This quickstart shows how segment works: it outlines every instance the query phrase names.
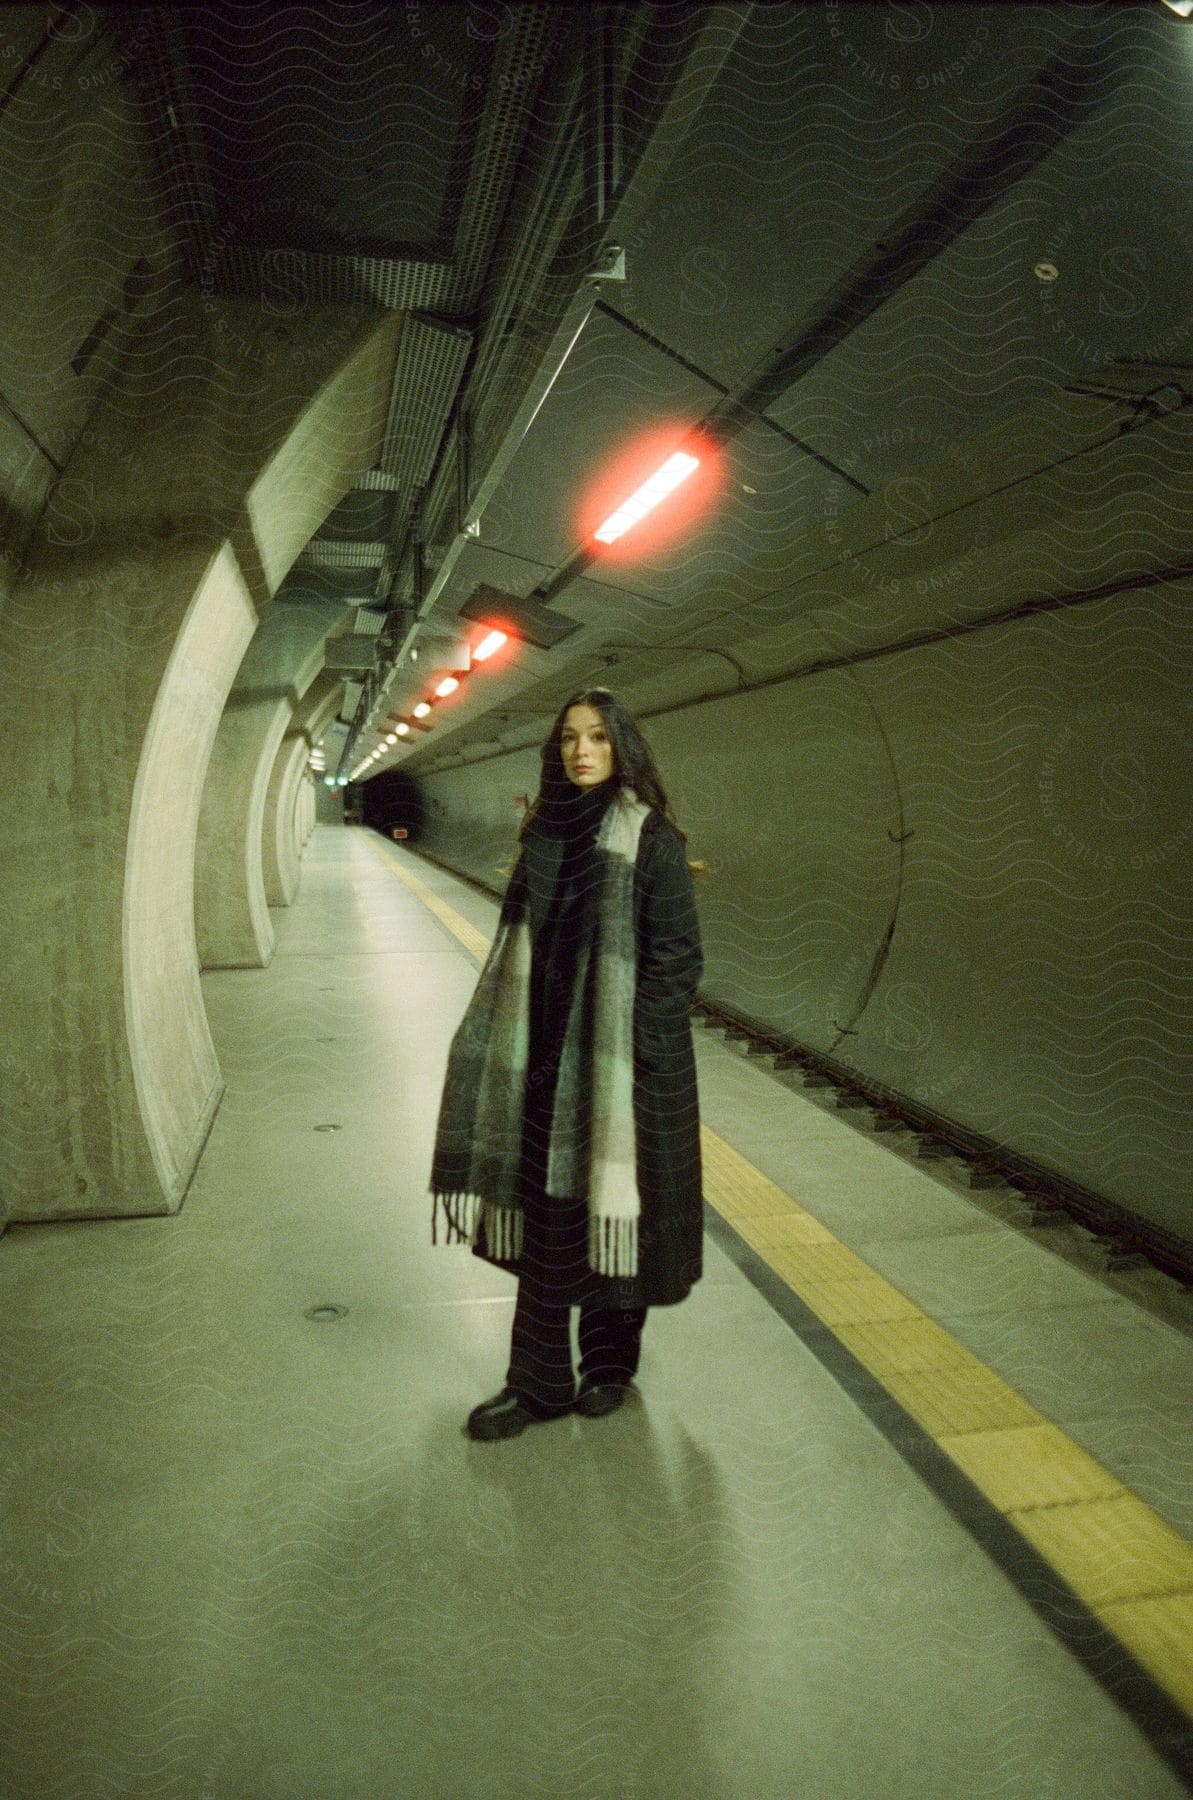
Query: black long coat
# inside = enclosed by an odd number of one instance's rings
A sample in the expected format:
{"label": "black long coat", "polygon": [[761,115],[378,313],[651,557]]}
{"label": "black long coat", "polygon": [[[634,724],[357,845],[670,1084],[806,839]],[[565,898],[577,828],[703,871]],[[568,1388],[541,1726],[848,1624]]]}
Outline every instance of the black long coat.
{"label": "black long coat", "polygon": [[[689,1012],[703,969],[699,924],[684,843],[675,827],[653,808],[642,823],[634,882],[637,971],[634,1010],[634,1107],[640,1199],[637,1277],[605,1278],[586,1270],[568,1295],[626,1307],[674,1304],[685,1298],[702,1273],[703,1209],[698,1097]],[[547,1142],[555,1070],[573,977],[578,933],[576,914],[585,885],[587,845],[566,855],[563,840],[535,830],[533,821],[522,839],[522,866],[532,939],[531,1031],[523,1161],[531,1226],[529,1193],[540,1192],[545,1171],[534,1147]],[[520,1262],[501,1261],[488,1254],[482,1231],[473,1253],[509,1272],[525,1273]]]}

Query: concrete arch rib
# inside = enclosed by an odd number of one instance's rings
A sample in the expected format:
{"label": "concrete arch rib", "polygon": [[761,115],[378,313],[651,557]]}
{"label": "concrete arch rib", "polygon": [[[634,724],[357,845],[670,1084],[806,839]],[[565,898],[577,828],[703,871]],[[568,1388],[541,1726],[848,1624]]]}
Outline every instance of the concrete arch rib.
{"label": "concrete arch rib", "polygon": [[304,779],[301,783],[296,796],[296,834],[300,841],[300,848],[304,848],[312,828],[311,817],[311,806],[312,792],[310,780]]}
{"label": "concrete arch rib", "polygon": [[[30,548],[25,580],[5,614],[0,672],[9,706],[23,715],[14,772],[28,797],[27,827],[8,895],[24,934],[13,1015],[24,1098],[0,1139],[0,1185],[11,1221],[170,1214],[179,1208],[224,1089],[201,996],[193,907],[196,835],[206,771],[227,696],[262,613],[293,558],[334,504],[374,458],[390,384],[397,319],[362,309],[312,308],[280,324],[252,301],[183,292],[144,321],[65,470]],[[28,668],[53,669],[52,680],[29,681]]]}
{"label": "concrete arch rib", "polygon": [[245,654],[221,718],[207,774],[199,819],[195,889],[196,940],[202,968],[264,967],[271,961],[275,942],[263,875],[262,848],[268,785],[277,753],[297,706],[323,667],[325,637],[343,618],[343,608],[330,601],[308,600],[273,604],[265,614]]}
{"label": "concrete arch rib", "polygon": [[310,784],[304,813],[298,811],[310,746],[316,744],[339,710],[345,687],[343,677],[323,670],[298,703],[275,757],[267,788],[261,844],[262,878],[268,905],[289,906],[297,894],[300,876],[300,857],[314,825],[314,791]]}

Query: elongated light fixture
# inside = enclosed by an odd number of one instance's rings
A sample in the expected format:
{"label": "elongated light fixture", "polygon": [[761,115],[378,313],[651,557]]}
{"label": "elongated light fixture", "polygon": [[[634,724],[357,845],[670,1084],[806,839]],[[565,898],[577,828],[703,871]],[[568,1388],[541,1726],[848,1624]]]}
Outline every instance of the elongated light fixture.
{"label": "elongated light fixture", "polygon": [[683,452],[675,452],[643,485],[607,518],[594,534],[598,541],[612,543],[638,522],[687,479],[699,465],[699,459]]}
{"label": "elongated light fixture", "polygon": [[492,629],[482,640],[472,652],[473,661],[484,661],[507,641],[507,634],[499,629]]}

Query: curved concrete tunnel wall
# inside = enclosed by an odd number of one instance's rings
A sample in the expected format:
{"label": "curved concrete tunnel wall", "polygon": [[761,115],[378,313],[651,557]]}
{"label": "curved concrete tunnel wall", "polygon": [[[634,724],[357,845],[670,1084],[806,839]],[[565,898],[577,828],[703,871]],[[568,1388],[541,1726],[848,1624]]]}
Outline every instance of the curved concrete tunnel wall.
{"label": "curved concrete tunnel wall", "polygon": [[300,843],[300,848],[305,846],[313,829],[312,803],[313,789],[310,777],[303,777],[296,796],[296,835]]}
{"label": "curved concrete tunnel wall", "polygon": [[268,784],[261,844],[262,876],[268,905],[290,905],[298,892],[301,851],[313,828],[316,816],[316,791],[313,785],[305,826],[300,832],[297,804],[311,745],[316,744],[336,715],[344,695],[344,677],[322,670],[299,701],[277,751]]}
{"label": "curved concrete tunnel wall", "polygon": [[[659,712],[638,701],[692,859],[709,859],[716,872],[696,880],[707,954],[702,993],[1089,1189],[1160,1229],[1189,1236],[1187,1095],[1192,1078],[1184,952],[1189,927],[1190,749],[1193,727],[1183,676],[1193,652],[1193,577],[1162,580],[1047,610],[986,619],[1024,595],[1065,592],[1135,570],[1193,567],[1188,503],[1193,447],[1183,413],[1006,496],[1011,524],[988,532],[991,513],[932,570],[914,533],[902,566],[887,545],[869,562],[837,556],[848,531],[867,542],[881,494],[843,515],[832,559],[801,541],[788,558],[835,565],[833,575],[766,638],[743,636],[731,646],[767,684]],[[502,892],[498,866],[516,854],[517,795],[538,790],[539,752],[528,749],[419,777],[426,823],[415,846]],[[945,575],[956,584],[936,630],[918,630],[911,596]],[[797,641],[809,665],[860,647],[846,665],[798,672]],[[1007,436],[1038,457],[1029,427]],[[1001,493],[999,464],[990,463],[988,492]],[[593,673],[617,688],[616,668]]]}
{"label": "curved concrete tunnel wall", "polygon": [[[199,988],[193,905],[195,837],[207,760],[235,670],[277,583],[328,511],[372,460],[393,361],[395,318],[328,306],[287,322],[280,352],[277,326],[254,304],[181,292],[146,325],[58,485],[29,556],[29,577],[6,621],[21,654],[3,666],[14,772],[36,824],[13,879],[27,943],[13,994],[20,1063],[33,1101],[3,1143],[8,1216],[18,1220],[116,1216],[176,1211],[197,1160],[222,1089]],[[61,528],[86,502],[89,525],[81,543]],[[29,661],[56,670],[53,684],[28,681]]]}
{"label": "curved concrete tunnel wall", "polygon": [[[297,707],[322,670],[326,635],[343,619],[343,608],[330,601],[277,602],[265,613],[244,656],[221,718],[208,769],[200,814],[196,855],[195,920],[199,960],[204,968],[264,967],[272,957],[276,935],[269,917],[263,863],[267,792],[277,753]],[[290,835],[305,844],[307,831],[291,816]]]}

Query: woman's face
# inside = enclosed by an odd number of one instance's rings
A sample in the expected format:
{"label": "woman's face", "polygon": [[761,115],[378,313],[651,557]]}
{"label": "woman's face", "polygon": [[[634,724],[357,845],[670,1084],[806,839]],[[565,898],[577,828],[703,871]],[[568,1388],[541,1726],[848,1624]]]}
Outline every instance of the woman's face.
{"label": "woman's face", "polygon": [[561,732],[561,752],[565,770],[570,780],[582,789],[590,789],[613,775],[613,750],[601,713],[591,706],[577,705],[568,708]]}

